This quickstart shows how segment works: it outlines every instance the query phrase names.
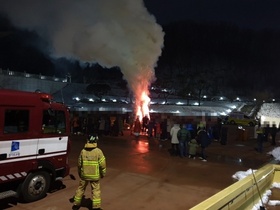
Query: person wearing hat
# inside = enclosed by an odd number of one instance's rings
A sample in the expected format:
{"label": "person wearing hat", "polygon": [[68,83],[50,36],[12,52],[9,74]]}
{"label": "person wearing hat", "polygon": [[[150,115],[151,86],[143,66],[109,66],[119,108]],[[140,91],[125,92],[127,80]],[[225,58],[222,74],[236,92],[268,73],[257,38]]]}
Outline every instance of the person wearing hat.
{"label": "person wearing hat", "polygon": [[73,210],[77,210],[80,208],[83,195],[88,184],[92,185],[91,186],[92,194],[92,209],[101,209],[101,198],[100,183],[100,179],[104,177],[106,173],[106,160],[102,150],[97,147],[98,136],[94,134],[95,135],[88,135],[87,142],[82,150],[78,159],[78,172],[80,179],[79,185],[74,197],[74,204],[72,208]]}

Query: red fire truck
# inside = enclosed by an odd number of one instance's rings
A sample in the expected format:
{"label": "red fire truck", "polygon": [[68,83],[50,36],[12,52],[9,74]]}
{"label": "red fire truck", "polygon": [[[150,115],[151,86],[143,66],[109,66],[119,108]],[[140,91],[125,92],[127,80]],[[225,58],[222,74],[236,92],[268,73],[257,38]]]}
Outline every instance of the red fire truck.
{"label": "red fire truck", "polygon": [[57,180],[61,179],[69,174],[68,156],[69,150],[70,118],[68,108],[63,104],[54,102],[50,94],[35,92],[27,92],[21,91],[0,89],[0,199],[15,196],[26,202],[31,202],[43,198],[49,190],[51,184]]}

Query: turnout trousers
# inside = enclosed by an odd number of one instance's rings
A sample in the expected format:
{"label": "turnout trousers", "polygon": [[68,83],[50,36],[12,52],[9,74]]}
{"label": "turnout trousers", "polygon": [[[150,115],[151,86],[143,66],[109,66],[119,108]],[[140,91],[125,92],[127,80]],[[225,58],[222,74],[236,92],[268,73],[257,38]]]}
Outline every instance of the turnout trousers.
{"label": "turnout trousers", "polygon": [[86,188],[89,183],[91,187],[92,199],[92,208],[95,209],[101,208],[101,196],[100,185],[100,181],[90,181],[80,179],[79,186],[77,190],[76,191],[74,198],[74,204],[80,206],[82,201],[82,198],[86,189]]}

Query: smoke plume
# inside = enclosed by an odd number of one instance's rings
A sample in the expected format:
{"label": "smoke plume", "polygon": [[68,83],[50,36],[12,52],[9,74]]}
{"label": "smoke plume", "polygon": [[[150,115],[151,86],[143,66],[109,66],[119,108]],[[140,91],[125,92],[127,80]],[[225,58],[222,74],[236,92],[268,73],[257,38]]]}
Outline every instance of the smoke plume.
{"label": "smoke plume", "polygon": [[35,31],[50,42],[53,49],[53,55],[59,57],[71,57],[83,61],[92,63],[97,62],[102,65],[109,68],[115,66],[119,66],[126,80],[136,99],[136,103],[141,103],[141,95],[143,91],[148,93],[148,88],[151,82],[155,79],[154,68],[161,53],[164,35],[161,26],[156,23],[156,19],[148,12],[144,5],[143,0],[48,0],[1,0],[1,6],[0,11],[7,15],[15,26],[26,29]]}

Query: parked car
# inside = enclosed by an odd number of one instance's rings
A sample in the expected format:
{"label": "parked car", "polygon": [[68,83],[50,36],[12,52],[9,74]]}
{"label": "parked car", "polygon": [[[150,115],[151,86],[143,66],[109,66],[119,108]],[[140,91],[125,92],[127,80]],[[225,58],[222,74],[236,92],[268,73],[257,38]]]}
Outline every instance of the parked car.
{"label": "parked car", "polygon": [[227,124],[239,125],[244,126],[254,126],[258,124],[258,120],[255,119],[250,117],[242,112],[231,112],[227,118],[226,120]]}

